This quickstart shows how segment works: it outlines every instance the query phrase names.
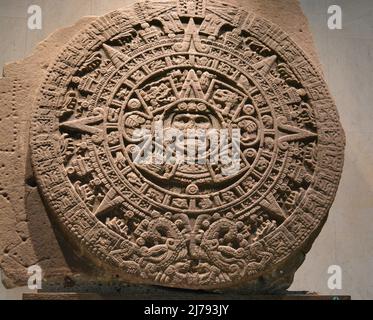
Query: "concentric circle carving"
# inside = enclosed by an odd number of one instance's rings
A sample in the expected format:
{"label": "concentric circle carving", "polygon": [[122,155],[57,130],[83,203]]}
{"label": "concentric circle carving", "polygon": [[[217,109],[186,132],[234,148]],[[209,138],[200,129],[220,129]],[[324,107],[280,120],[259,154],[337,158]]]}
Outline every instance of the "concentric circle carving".
{"label": "concentric circle carving", "polygon": [[[69,239],[77,244],[97,266],[128,281],[158,284],[174,287],[208,289],[275,281],[284,276],[283,271],[294,257],[305,252],[325,220],[335,195],[343,165],[344,137],[336,110],[323,79],[304,54],[290,38],[275,25],[245,10],[215,1],[181,0],[177,2],[145,2],[98,18],[91,26],[67,45],[50,68],[39,93],[31,126],[31,144],[33,168],[42,194]],[[233,171],[231,161],[209,161],[217,148],[210,140],[192,139],[187,135],[188,130],[226,132],[225,143],[218,146],[232,150],[234,143],[233,132],[239,132],[238,164]],[[188,153],[183,162],[170,153],[167,163],[164,157],[149,163],[138,162],[136,157],[142,154],[147,141],[154,144],[153,149],[167,151],[170,143],[192,144],[205,147],[202,164],[196,161],[197,153]],[[158,126],[180,132],[184,140],[168,141],[152,141]]]}

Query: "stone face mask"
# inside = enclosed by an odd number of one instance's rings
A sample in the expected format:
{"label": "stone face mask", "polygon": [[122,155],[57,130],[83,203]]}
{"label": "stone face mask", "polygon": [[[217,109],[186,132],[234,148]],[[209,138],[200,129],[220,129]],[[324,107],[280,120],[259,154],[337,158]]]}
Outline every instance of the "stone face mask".
{"label": "stone face mask", "polygon": [[[278,27],[254,14],[229,4],[200,0],[192,1],[180,0],[176,2],[152,2],[138,3],[124,10],[117,10],[97,19],[82,32],[69,42],[50,66],[46,77],[38,93],[31,122],[30,139],[32,166],[41,193],[51,215],[67,240],[102,273],[122,281],[192,289],[215,289],[245,286],[247,290],[267,292],[287,287],[326,219],[337,189],[343,165],[344,136],[335,107],[323,79],[301,49]],[[230,135],[235,129],[240,133],[237,171],[232,174],[223,174],[230,164],[219,161],[192,165],[177,161],[164,163],[139,163],[133,160],[134,149],[143,153],[144,137],[133,135],[136,130],[154,131],[154,124],[159,120],[167,127],[183,131],[189,129],[226,130],[228,137],[219,147],[227,150],[228,159],[234,142]]]}

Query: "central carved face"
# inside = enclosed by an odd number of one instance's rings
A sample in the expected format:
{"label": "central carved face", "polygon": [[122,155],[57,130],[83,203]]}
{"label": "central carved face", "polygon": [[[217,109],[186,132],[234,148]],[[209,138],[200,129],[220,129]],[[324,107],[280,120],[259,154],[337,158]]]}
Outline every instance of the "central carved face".
{"label": "central carved face", "polygon": [[188,163],[194,162],[197,163],[198,151],[205,155],[209,154],[211,145],[209,135],[212,129],[217,130],[221,128],[220,122],[214,114],[205,104],[201,103],[197,104],[193,102],[180,104],[175,110],[173,109],[165,115],[163,125],[165,131],[172,129],[176,129],[179,134],[176,138],[175,144],[177,149],[187,155],[187,151],[193,148],[195,149],[195,154],[188,153]]}
{"label": "central carved face", "polygon": [[209,117],[205,115],[188,113],[179,113],[181,114],[176,114],[173,119],[172,122],[173,127],[180,130],[184,132],[186,137],[188,130],[203,130],[207,131],[212,128],[212,123]]}
{"label": "central carved face", "polygon": [[[182,152],[187,157],[185,161],[187,161],[190,163],[198,163],[198,153],[206,155],[210,150],[210,142],[208,138],[207,140],[208,131],[214,127],[211,120],[208,116],[199,114],[187,113],[174,114],[172,121],[172,128],[182,131],[182,136],[179,136],[176,140],[176,149]],[[192,149],[194,152],[190,153]]]}

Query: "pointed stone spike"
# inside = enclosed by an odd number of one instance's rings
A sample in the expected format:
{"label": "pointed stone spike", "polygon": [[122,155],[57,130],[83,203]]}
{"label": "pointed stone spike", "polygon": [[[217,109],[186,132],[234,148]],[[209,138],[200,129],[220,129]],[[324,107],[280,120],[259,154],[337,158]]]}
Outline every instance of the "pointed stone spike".
{"label": "pointed stone spike", "polygon": [[180,94],[180,98],[195,98],[202,99],[204,98],[204,94],[198,77],[194,70],[190,70],[182,87],[181,93]]}
{"label": "pointed stone spike", "polygon": [[103,44],[103,47],[104,51],[110,60],[112,61],[116,68],[119,68],[126,60],[126,59],[125,55],[121,53],[121,52],[105,44]]}
{"label": "pointed stone spike", "polygon": [[96,210],[95,212],[95,216],[98,217],[103,215],[120,204],[123,200],[124,199],[120,196],[119,196],[115,189],[111,188],[107,193],[99,206]]}
{"label": "pointed stone spike", "polygon": [[278,56],[274,55],[270,57],[268,57],[257,63],[252,66],[264,75],[268,74],[272,67],[276,61]]}
{"label": "pointed stone spike", "polygon": [[194,21],[194,19],[189,19],[189,21],[185,31],[185,34],[192,35],[193,35],[198,33],[198,30]]}
{"label": "pointed stone spike", "polygon": [[180,43],[175,44],[174,49],[178,52],[189,52],[193,53],[198,52],[207,53],[210,51],[210,47],[202,44],[201,39],[199,35],[199,30],[196,26],[194,19],[190,18],[187,27],[186,27],[183,41]]}
{"label": "pointed stone spike", "polygon": [[289,142],[298,141],[300,141],[311,138],[317,138],[317,134],[307,130],[296,127],[287,123],[287,119],[284,117],[280,117],[278,120],[278,130],[286,134],[282,135],[279,139],[279,144],[280,148],[288,149],[287,148],[287,146]]}
{"label": "pointed stone spike", "polygon": [[102,115],[97,115],[97,116],[86,118],[79,119],[65,122],[60,125],[61,130],[62,129],[66,129],[68,130],[81,132],[85,133],[96,134],[101,132],[101,129],[90,125],[96,124],[102,121],[103,119]]}
{"label": "pointed stone spike", "polygon": [[281,220],[279,221],[283,221],[287,218],[287,214],[284,211],[280,206],[275,198],[273,194],[270,194],[260,203],[261,207],[265,209],[275,218]]}

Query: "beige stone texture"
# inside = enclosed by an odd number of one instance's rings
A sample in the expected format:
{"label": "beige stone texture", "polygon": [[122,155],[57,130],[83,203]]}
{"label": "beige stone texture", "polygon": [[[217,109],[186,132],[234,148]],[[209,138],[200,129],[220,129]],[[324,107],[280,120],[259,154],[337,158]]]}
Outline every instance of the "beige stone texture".
{"label": "beige stone texture", "polygon": [[[75,263],[75,255],[71,254],[69,246],[53,227],[41,201],[32,172],[29,161],[28,143],[29,139],[29,122],[32,113],[31,106],[36,92],[40,85],[49,64],[65,44],[76,34],[92,21],[94,17],[82,19],[71,27],[64,28],[54,33],[36,47],[28,58],[5,66],[1,86],[1,101],[6,103],[2,106],[4,114],[0,144],[2,153],[1,160],[4,164],[4,177],[1,181],[3,185],[4,194],[2,198],[0,224],[3,231],[0,237],[0,247],[5,249],[1,256],[4,275],[3,281],[6,287],[24,286],[28,280],[27,267],[37,264],[41,267],[44,273],[44,278],[51,282],[64,282],[65,277],[79,278],[79,274],[84,270],[84,263]],[[278,24],[317,62],[315,50],[312,44],[312,38],[307,26],[307,21],[302,13],[298,1],[288,0],[284,3],[268,0],[265,6],[262,1],[239,2],[251,10]],[[80,3],[76,5],[66,6],[62,13],[71,16],[72,8],[86,12],[88,8],[86,4]],[[44,23],[44,28],[51,28],[47,19]],[[52,10],[48,3],[45,8],[48,12]],[[297,20],[289,19],[288,16],[297,16]]]}
{"label": "beige stone texture", "polygon": [[[371,135],[372,112],[368,102],[373,98],[367,85],[372,79],[371,64],[367,63],[371,51],[371,28],[368,24],[356,25],[371,14],[372,8],[367,1],[357,1],[361,11],[352,8],[348,1],[342,1],[352,18],[347,15],[345,30],[332,33],[326,26],[326,4],[322,1],[302,1],[303,8],[308,14],[327,78],[342,116],[342,122],[346,124],[348,141],[348,154],[343,183],[330,219],[305,264],[298,273],[293,288],[300,290],[315,290],[329,293],[327,286],[327,267],[332,264],[338,264],[343,267],[345,279],[343,292],[364,298],[371,297],[373,285],[368,271],[372,265],[372,228],[368,218],[372,208],[372,189],[369,177],[369,169],[372,162]],[[60,31],[38,46],[33,55],[25,60],[34,74],[23,82],[15,74],[23,69],[21,62],[8,64],[3,74],[14,81],[12,86],[1,80],[1,102],[6,95],[1,127],[0,160],[4,166],[0,169],[1,197],[0,201],[1,211],[7,213],[0,216],[0,225],[5,227],[0,239],[0,247],[8,247],[8,275],[5,279],[7,286],[15,285],[13,279],[26,279],[25,266],[36,263],[58,262],[62,276],[71,271],[60,251],[51,250],[58,240],[51,241],[51,247],[41,254],[37,254],[34,249],[44,241],[42,236],[53,236],[50,222],[45,213],[31,177],[26,153],[27,139],[19,137],[18,132],[28,132],[28,118],[31,104],[29,100],[37,86],[36,80],[42,73],[42,66],[57,53],[62,44],[90,20],[85,19],[74,26]],[[0,20],[2,45],[0,53],[0,66],[9,61],[20,59],[30,53],[32,47],[56,29],[73,23],[83,15],[100,15],[133,1],[71,1],[71,5],[64,1],[32,1],[42,6],[44,14],[43,30],[39,31],[27,31],[27,11],[28,1],[0,1]],[[288,0],[280,1],[253,1],[242,0],[241,2],[279,25],[293,37],[318,64],[307,23],[297,2]],[[8,92],[18,92],[21,85],[24,89],[22,101],[23,111],[11,109],[16,103]],[[25,226],[29,219],[35,219],[34,227]],[[17,292],[13,294],[4,292],[3,297],[17,297]],[[29,237],[30,233],[38,235],[32,243]],[[359,92],[357,100],[350,92]],[[30,188],[23,183],[25,175]],[[354,74],[361,74],[354,82]],[[23,260],[26,252],[30,260]],[[14,239],[8,243],[3,239]],[[346,77],[347,70],[350,76]]]}

